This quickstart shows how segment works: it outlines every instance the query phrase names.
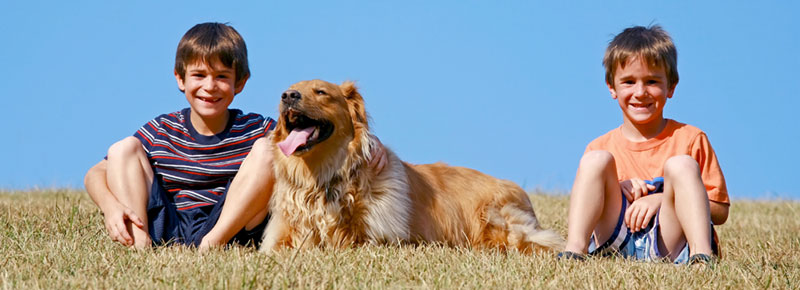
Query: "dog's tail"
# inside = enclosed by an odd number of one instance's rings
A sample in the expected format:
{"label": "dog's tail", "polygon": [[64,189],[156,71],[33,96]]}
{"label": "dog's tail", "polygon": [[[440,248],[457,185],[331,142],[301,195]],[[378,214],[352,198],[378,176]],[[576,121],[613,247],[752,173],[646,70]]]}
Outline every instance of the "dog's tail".
{"label": "dog's tail", "polygon": [[508,245],[521,251],[528,253],[534,251],[562,251],[565,245],[565,240],[559,234],[554,231],[540,228],[538,221],[532,209],[525,207],[521,208],[517,205],[511,203],[504,206],[499,210],[507,230],[507,241]]}
{"label": "dog's tail", "polygon": [[530,248],[532,250],[541,249],[558,252],[563,250],[565,245],[565,241],[562,236],[555,232],[551,230],[543,229],[539,229],[532,232],[533,233],[528,233],[525,238],[525,241],[531,243],[530,245],[522,245],[523,251],[524,251]]}

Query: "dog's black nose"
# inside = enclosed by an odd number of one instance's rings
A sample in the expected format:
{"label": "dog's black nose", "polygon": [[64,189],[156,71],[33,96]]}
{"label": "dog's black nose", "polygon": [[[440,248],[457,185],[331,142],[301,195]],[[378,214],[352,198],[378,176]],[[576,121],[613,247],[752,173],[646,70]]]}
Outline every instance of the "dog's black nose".
{"label": "dog's black nose", "polygon": [[295,90],[287,90],[282,94],[281,98],[284,103],[291,104],[296,102],[301,99],[301,95],[299,91]]}

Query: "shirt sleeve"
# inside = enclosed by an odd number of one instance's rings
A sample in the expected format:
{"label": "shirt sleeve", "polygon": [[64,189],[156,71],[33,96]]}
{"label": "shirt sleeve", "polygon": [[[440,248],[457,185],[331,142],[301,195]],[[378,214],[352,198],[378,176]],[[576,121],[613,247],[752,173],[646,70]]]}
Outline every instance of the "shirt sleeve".
{"label": "shirt sleeve", "polygon": [[268,135],[270,131],[274,130],[275,127],[277,122],[271,118],[269,117],[265,117],[264,123],[264,133],[266,133]]}
{"label": "shirt sleeve", "polygon": [[726,183],[721,169],[718,162],[717,157],[705,133],[700,133],[693,141],[691,148],[692,157],[697,161],[701,172],[701,176],[707,192],[709,200],[725,204],[730,204]]}
{"label": "shirt sleeve", "polygon": [[158,134],[160,125],[157,118],[146,123],[140,128],[135,132],[133,136],[139,140],[142,144],[145,151],[148,157],[150,157],[150,152],[153,147],[156,135]]}

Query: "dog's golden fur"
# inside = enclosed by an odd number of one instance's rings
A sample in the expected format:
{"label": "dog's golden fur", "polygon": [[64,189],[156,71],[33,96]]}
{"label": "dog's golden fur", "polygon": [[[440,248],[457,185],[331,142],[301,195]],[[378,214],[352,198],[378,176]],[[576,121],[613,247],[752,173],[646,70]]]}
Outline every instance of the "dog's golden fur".
{"label": "dog's golden fur", "polygon": [[[563,238],[554,232],[540,228],[529,199],[524,190],[512,182],[497,179],[471,169],[449,166],[443,163],[414,165],[403,162],[390,150],[386,150],[388,161],[383,170],[376,174],[369,164],[371,147],[375,145],[369,131],[363,100],[353,83],[345,82],[341,86],[318,80],[300,82],[290,87],[290,91],[298,93],[300,97],[292,105],[282,100],[279,120],[272,136],[276,182],[270,205],[272,215],[264,235],[262,250],[269,250],[279,246],[302,247],[316,246],[339,247],[369,243],[409,243],[432,242],[455,246],[489,247],[505,249],[515,249],[525,252],[540,249],[557,250],[563,246]],[[312,146],[286,156],[276,145],[290,136],[291,126],[299,114],[305,118],[325,122],[333,128],[328,138]]]}

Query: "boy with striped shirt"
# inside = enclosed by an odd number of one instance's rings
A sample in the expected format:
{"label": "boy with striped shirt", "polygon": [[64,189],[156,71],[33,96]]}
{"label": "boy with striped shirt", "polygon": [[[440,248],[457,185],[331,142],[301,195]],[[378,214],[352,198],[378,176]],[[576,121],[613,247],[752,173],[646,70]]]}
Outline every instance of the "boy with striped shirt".
{"label": "boy with striped shirt", "polygon": [[[272,174],[272,155],[267,138],[269,130],[274,129],[275,121],[257,114],[228,108],[236,94],[242,91],[249,76],[246,46],[240,34],[230,26],[219,23],[202,23],[193,27],[183,37],[178,45],[174,74],[179,88],[185,95],[190,107],[173,113],[161,115],[142,126],[135,134],[111,145],[106,159],[93,166],[86,174],[85,185],[90,196],[105,215],[105,226],[111,239],[127,246],[138,248],[174,243],[197,246],[202,249],[234,242],[242,244],[258,244],[268,219],[267,204],[271,195],[274,178]],[[379,147],[373,166],[379,167],[383,160],[383,150]]]}

